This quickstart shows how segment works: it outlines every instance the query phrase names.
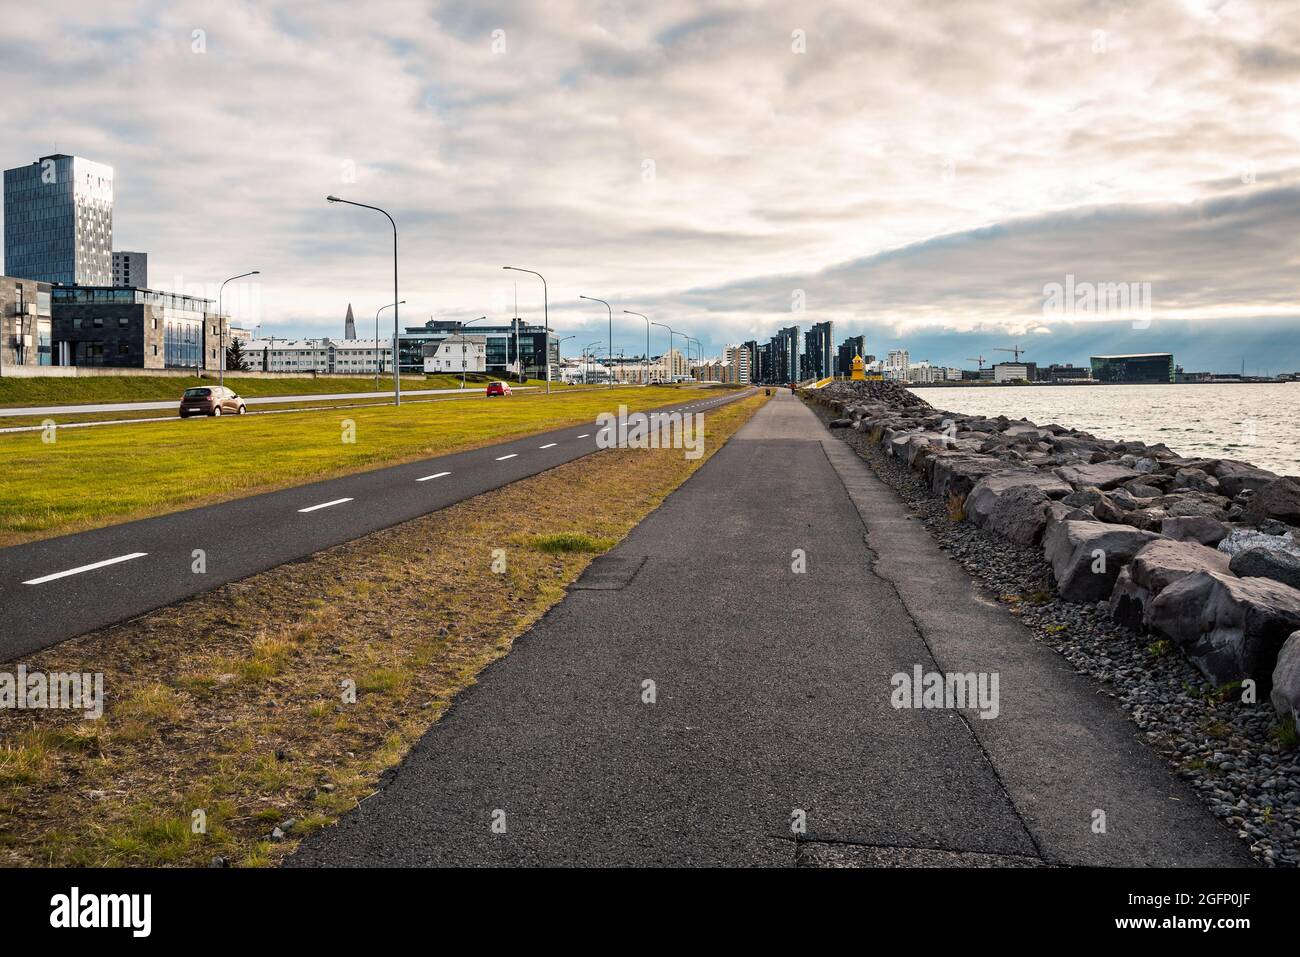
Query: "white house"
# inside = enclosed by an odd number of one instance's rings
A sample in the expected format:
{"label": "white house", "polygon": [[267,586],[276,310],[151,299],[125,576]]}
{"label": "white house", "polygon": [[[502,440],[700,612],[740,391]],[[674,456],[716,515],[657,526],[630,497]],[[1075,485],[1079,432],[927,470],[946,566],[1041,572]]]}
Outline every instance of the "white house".
{"label": "white house", "polygon": [[436,343],[425,344],[423,359],[425,373],[486,373],[486,351],[487,337],[483,335],[454,334]]}

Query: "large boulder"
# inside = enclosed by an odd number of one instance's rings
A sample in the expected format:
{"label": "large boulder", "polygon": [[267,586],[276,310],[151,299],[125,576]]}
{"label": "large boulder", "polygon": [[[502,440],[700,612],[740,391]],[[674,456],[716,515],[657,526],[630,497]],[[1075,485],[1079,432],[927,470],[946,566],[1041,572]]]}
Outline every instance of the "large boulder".
{"label": "large boulder", "polygon": [[1071,487],[1051,474],[1031,469],[1005,469],[984,476],[974,486],[967,497],[965,509],[967,519],[980,526],[986,525],[998,499],[1012,489],[1027,486],[1037,487],[1047,498],[1059,498],[1071,492]]}
{"label": "large boulder", "polygon": [[995,498],[991,510],[984,520],[987,528],[1019,544],[1030,547],[1039,544],[1048,520],[1047,511],[1051,501],[1040,487],[1033,485],[1020,485],[1012,488]]}
{"label": "large boulder", "polygon": [[1145,624],[1146,610],[1150,603],[1164,588],[1183,577],[1198,571],[1229,572],[1229,559],[1223,553],[1196,543],[1174,541],[1166,538],[1158,538],[1141,547],[1135,554],[1131,562],[1120,572],[1110,598],[1111,617],[1137,631]]}
{"label": "large boulder", "polygon": [[1182,468],[1175,472],[1172,485],[1173,489],[1187,489],[1214,494],[1219,494],[1221,486],[1217,479],[1202,469],[1196,468]]}
{"label": "large boulder", "polygon": [[1243,515],[1245,521],[1255,524],[1260,524],[1268,520],[1280,521],[1290,525],[1300,526],[1300,480],[1294,477],[1281,477],[1269,482],[1255,490]]}
{"label": "large boulder", "polygon": [[1294,588],[1300,589],[1300,549],[1294,550],[1256,546],[1239,552],[1230,559],[1230,570],[1240,577],[1261,577],[1280,582]]}
{"label": "large boulder", "polygon": [[1095,487],[1102,490],[1113,488],[1127,481],[1138,477],[1140,473],[1129,467],[1115,462],[1099,462],[1101,463],[1065,466],[1056,469],[1055,473],[1063,480],[1078,488]]}
{"label": "large boulder", "polygon": [[965,499],[978,481],[988,475],[1005,470],[1005,464],[995,457],[949,452],[933,455],[926,463],[932,491],[942,499],[953,496]]}
{"label": "large boulder", "polygon": [[1052,567],[1062,599],[1079,602],[1095,602],[1109,598],[1119,572],[1143,546],[1159,537],[1155,533],[1124,525],[1109,524],[1095,521],[1068,521],[1052,523],[1043,537],[1044,554]]}
{"label": "large boulder", "polygon": [[1177,541],[1189,541],[1209,546],[1215,546],[1227,536],[1230,530],[1226,524],[1207,516],[1175,516],[1163,519],[1160,528],[1162,534]]}
{"label": "large boulder", "polygon": [[911,435],[908,439],[906,445],[906,459],[909,466],[915,467],[918,456],[923,455],[923,450],[935,447],[943,447],[951,441],[950,437],[940,433],[932,432],[922,432]]}
{"label": "large boulder", "polygon": [[1278,478],[1275,473],[1231,460],[1223,460],[1218,463],[1215,473],[1223,493],[1234,498],[1244,490],[1256,491]]}
{"label": "large boulder", "polygon": [[1272,535],[1252,529],[1234,529],[1217,544],[1217,549],[1231,557],[1250,548],[1260,547],[1300,551],[1300,540],[1290,535]]}
{"label": "large boulder", "polygon": [[1272,679],[1271,702],[1281,721],[1291,721],[1300,732],[1300,630],[1290,635],[1284,643],[1273,672]]}
{"label": "large boulder", "polygon": [[1273,670],[1281,647],[1290,634],[1300,628],[1300,590],[1263,578],[1238,578],[1225,573],[1198,571],[1170,584],[1147,606],[1147,625],[1182,646],[1190,661],[1211,680],[1220,685],[1251,677],[1265,691],[1271,684]]}

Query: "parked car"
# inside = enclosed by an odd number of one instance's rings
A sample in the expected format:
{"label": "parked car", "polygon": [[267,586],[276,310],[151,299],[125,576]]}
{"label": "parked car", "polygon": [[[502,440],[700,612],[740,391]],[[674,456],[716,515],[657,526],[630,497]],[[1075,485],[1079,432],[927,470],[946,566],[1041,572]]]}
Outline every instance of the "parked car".
{"label": "parked car", "polygon": [[219,386],[189,388],[183,394],[179,408],[179,416],[183,418],[196,415],[218,416],[229,413],[242,415],[246,413],[245,401],[231,389]]}
{"label": "parked car", "polygon": [[495,381],[488,384],[486,391],[486,397],[497,396],[509,396],[513,394],[510,385],[504,381]]}

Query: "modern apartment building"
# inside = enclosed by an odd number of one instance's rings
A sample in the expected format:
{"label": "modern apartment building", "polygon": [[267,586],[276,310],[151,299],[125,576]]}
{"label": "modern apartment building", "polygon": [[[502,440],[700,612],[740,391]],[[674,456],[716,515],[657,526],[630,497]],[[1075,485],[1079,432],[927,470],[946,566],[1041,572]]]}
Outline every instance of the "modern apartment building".
{"label": "modern apartment building", "polygon": [[889,351],[883,365],[883,374],[886,379],[907,381],[911,363],[908,350],[896,350]]}
{"label": "modern apartment building", "polygon": [[141,288],[148,288],[148,254],[143,252],[119,251],[114,250],[112,254],[113,285]]}
{"label": "modern apartment building", "polygon": [[833,324],[830,320],[813,324],[804,337],[804,354],[801,371],[801,379],[821,379],[833,375],[836,355],[833,339]]}
{"label": "modern apartment building", "polygon": [[211,300],[146,289],[125,287],[70,285],[51,288],[53,364],[64,365],[159,369],[219,369],[221,365],[222,320]]}
{"label": "modern apartment building", "polygon": [[748,343],[738,346],[725,347],[723,359],[727,369],[727,377],[725,381],[733,383],[748,384],[752,381],[752,357]]}
{"label": "modern apartment building", "polygon": [[0,376],[15,366],[49,366],[52,361],[51,285],[43,282],[0,276]]}
{"label": "modern apartment building", "polygon": [[853,337],[848,337],[838,346],[834,375],[847,376],[851,374],[853,357],[861,356],[865,362],[873,361],[866,355],[865,338],[864,334]]}
{"label": "modern apartment building", "polygon": [[25,166],[4,171],[4,275],[45,282],[105,287],[114,285],[112,251],[114,176],[112,167],[75,156],[54,153]]}

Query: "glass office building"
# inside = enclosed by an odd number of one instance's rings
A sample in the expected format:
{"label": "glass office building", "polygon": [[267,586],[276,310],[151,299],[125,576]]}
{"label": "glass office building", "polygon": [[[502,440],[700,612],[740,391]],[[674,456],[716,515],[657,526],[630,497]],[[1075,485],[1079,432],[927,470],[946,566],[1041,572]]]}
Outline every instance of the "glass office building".
{"label": "glass office building", "polygon": [[1174,381],[1175,367],[1172,353],[1095,356],[1090,357],[1092,379],[1105,383],[1149,384],[1156,383],[1170,383]]}
{"label": "glass office building", "polygon": [[58,286],[52,288],[52,313],[56,364],[156,369],[220,369],[221,323],[211,300],[146,289],[116,287]]}
{"label": "glass office building", "polygon": [[76,156],[56,154],[4,172],[4,275],[46,282],[106,286],[113,283],[112,252],[113,168]]}
{"label": "glass office building", "polygon": [[[514,319],[508,325],[488,326],[476,324],[465,326],[459,322],[431,320],[422,326],[408,327],[399,339],[399,360],[402,372],[423,373],[426,344],[435,347],[449,336],[463,332],[486,338],[486,369],[488,374],[505,376],[520,367],[529,378],[544,379],[546,375],[545,357],[547,350],[545,328]],[[552,332],[550,344],[552,378],[558,378],[559,343]]]}
{"label": "glass office building", "polygon": [[52,360],[51,286],[46,283],[10,277],[0,276],[0,375],[13,366],[49,366]]}

